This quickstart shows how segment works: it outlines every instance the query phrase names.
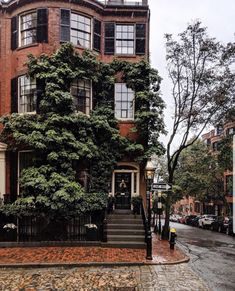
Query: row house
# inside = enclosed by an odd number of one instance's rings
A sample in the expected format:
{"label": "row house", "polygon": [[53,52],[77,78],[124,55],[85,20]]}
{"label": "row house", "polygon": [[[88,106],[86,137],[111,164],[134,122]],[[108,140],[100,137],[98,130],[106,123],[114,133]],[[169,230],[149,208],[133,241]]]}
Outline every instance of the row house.
{"label": "row house", "polygon": [[[25,0],[0,1],[0,116],[13,113],[34,114],[36,109],[37,89],[36,81],[27,77],[27,69],[25,65],[29,54],[36,56],[53,53],[65,42],[71,42],[80,53],[86,49],[92,50],[102,62],[110,62],[115,58],[132,62],[136,62],[144,58],[149,59],[149,9],[147,0],[137,1],[109,0],[105,1],[89,0],[61,0],[57,1],[51,0],[46,1],[40,0],[29,1]],[[14,201],[19,193],[18,181],[21,170],[30,163],[30,152],[25,151],[11,152],[7,150],[7,145],[0,143],[0,199],[7,201]],[[129,161],[120,161],[113,172],[110,192],[113,196],[118,193],[118,187],[123,180],[126,185],[125,199],[119,201],[118,208],[131,208],[130,199],[134,196],[144,196],[146,187],[143,173],[138,163]],[[129,135],[134,123],[134,109],[132,105],[136,94],[121,81],[115,84],[114,92],[115,114],[119,121],[120,133],[124,136]],[[77,110],[87,114],[92,110],[93,103],[92,96],[92,87],[90,81],[77,80],[72,85],[71,90]]]}

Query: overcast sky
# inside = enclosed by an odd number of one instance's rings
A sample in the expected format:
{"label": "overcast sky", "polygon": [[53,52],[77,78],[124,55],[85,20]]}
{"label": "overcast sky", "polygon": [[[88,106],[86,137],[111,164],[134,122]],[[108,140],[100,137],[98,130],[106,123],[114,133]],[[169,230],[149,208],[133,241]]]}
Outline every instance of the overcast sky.
{"label": "overcast sky", "polygon": [[[172,113],[173,104],[170,96],[170,83],[167,76],[165,57],[165,45],[164,34],[169,33],[176,35],[181,32],[184,31],[188,24],[192,22],[193,20],[198,19],[202,22],[202,25],[208,27],[208,33],[211,37],[215,37],[219,41],[226,43],[231,41],[235,41],[234,32],[235,34],[235,0],[148,0],[151,13],[150,24],[151,22],[150,41],[150,55],[152,66],[156,68],[163,79],[161,86],[162,96],[167,104],[167,109],[165,112],[165,121],[168,127],[168,131],[171,124],[171,120],[170,116]],[[167,138],[161,139],[166,142]]]}

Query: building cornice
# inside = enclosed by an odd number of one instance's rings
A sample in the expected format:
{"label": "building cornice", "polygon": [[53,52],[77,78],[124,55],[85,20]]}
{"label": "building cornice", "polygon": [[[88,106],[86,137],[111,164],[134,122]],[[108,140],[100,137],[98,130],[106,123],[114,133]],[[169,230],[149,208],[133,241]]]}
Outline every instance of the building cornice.
{"label": "building cornice", "polygon": [[[134,5],[136,4],[130,5],[112,5],[104,4],[96,0],[56,0],[58,1],[52,0],[34,0],[33,2],[36,3],[44,2],[46,7],[47,3],[52,3],[54,3],[52,2],[59,3],[57,2],[75,4],[89,8],[97,12],[102,15],[106,15],[123,16],[123,15],[130,16],[134,14],[136,16],[147,16],[149,12],[149,8],[148,5]],[[4,2],[0,0],[0,10],[10,13],[14,12],[17,8],[25,6],[29,4],[32,4],[32,0],[9,0],[8,2]]]}

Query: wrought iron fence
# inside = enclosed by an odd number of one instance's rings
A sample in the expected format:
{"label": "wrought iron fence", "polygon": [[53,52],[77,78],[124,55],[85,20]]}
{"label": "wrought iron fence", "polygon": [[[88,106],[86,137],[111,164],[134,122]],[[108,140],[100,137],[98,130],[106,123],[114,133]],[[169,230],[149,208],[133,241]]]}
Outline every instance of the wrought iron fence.
{"label": "wrought iron fence", "polygon": [[53,220],[49,220],[43,217],[25,217],[18,219],[14,217],[8,217],[2,214],[0,216],[0,242],[5,242],[9,241],[16,242],[31,242],[54,241],[104,241],[104,228],[105,210],[102,211],[98,211],[87,214],[81,215],[67,220],[59,218]]}

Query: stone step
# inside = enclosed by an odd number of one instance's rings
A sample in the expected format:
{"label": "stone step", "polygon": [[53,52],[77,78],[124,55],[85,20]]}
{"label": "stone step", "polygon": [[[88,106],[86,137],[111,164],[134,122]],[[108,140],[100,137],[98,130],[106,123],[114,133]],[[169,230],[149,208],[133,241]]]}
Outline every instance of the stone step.
{"label": "stone step", "polygon": [[138,229],[136,230],[141,229],[142,231],[143,227],[143,224],[128,224],[112,223],[108,223],[107,226],[108,231],[110,229],[136,229],[134,230]]}
{"label": "stone step", "polygon": [[123,219],[119,220],[115,219],[108,219],[107,222],[107,224],[130,224],[128,225],[133,224],[138,224],[143,225],[143,224],[142,220],[138,219]]}
{"label": "stone step", "polygon": [[110,214],[112,215],[108,215],[107,218],[108,219],[118,219],[116,220],[125,219],[137,219],[142,220],[142,219],[141,215],[125,214]]}
{"label": "stone step", "polygon": [[120,209],[115,209],[113,212],[113,214],[132,214],[132,210]]}
{"label": "stone step", "polygon": [[106,243],[101,244],[105,247],[120,248],[125,248],[140,249],[144,249],[146,248],[146,244],[143,242],[134,242],[118,241],[110,241]]}
{"label": "stone step", "polygon": [[108,235],[143,235],[144,237],[145,233],[144,229],[108,229],[107,232]]}
{"label": "stone step", "polygon": [[132,243],[139,242],[144,242],[144,236],[142,235],[108,235],[107,238],[108,238],[108,242],[117,241]]}

